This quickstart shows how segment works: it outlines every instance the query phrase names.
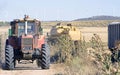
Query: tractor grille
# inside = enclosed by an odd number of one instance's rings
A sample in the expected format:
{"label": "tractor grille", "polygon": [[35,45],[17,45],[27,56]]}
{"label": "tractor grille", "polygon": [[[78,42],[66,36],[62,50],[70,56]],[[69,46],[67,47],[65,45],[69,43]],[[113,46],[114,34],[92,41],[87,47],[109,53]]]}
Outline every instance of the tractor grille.
{"label": "tractor grille", "polygon": [[32,45],[33,43],[33,39],[31,38],[23,38],[23,43],[21,44],[26,45]]}

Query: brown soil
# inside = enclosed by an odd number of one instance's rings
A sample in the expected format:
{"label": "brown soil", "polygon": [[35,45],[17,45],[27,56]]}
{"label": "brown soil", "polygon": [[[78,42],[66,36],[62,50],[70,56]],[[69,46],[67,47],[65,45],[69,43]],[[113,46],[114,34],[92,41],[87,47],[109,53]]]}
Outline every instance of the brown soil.
{"label": "brown soil", "polygon": [[17,64],[15,70],[6,70],[0,69],[0,75],[49,75],[62,74],[64,72],[64,68],[63,64],[52,64],[50,65],[50,69],[44,70],[41,69],[37,67],[36,63],[35,61],[32,65],[32,63],[26,64]]}

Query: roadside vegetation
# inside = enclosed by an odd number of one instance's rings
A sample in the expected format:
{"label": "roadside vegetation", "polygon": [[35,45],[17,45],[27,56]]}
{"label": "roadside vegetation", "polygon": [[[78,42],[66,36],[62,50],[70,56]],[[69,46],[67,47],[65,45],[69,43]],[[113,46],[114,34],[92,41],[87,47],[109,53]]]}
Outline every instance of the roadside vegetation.
{"label": "roadside vegetation", "polygon": [[[94,33],[90,41],[88,42],[86,42],[83,38],[83,41],[79,41],[77,45],[79,46],[77,46],[73,43],[75,42],[71,40],[70,39],[68,35],[62,35],[61,37],[57,38],[58,42],[57,42],[53,45],[49,46],[51,47],[53,52],[52,56],[52,60],[54,60],[54,63],[61,63],[65,64],[65,72],[61,74],[66,75],[119,75],[120,73],[120,71],[119,62],[115,63],[112,63],[111,60],[111,53],[108,49],[107,47],[107,43],[102,42],[102,41],[99,35],[95,34]],[[77,49],[75,48],[77,47]]]}
{"label": "roadside vegetation", "polygon": [[5,45],[5,42],[7,38],[8,34],[6,33],[1,33],[0,36],[0,63],[4,63],[4,59],[5,55],[4,56],[5,52],[4,54]]}

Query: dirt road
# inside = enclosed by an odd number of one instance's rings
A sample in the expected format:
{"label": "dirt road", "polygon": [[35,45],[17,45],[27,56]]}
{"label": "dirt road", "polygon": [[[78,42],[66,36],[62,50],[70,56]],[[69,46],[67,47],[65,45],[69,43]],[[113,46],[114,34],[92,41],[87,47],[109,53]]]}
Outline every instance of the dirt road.
{"label": "dirt road", "polygon": [[50,69],[46,70],[43,70],[37,67],[36,63],[35,61],[32,65],[32,63],[26,64],[18,64],[16,65],[16,69],[14,70],[8,71],[10,70],[4,70],[0,69],[0,75],[52,75],[61,74],[65,71],[64,70],[63,66],[64,68],[63,64],[52,64],[50,65]]}

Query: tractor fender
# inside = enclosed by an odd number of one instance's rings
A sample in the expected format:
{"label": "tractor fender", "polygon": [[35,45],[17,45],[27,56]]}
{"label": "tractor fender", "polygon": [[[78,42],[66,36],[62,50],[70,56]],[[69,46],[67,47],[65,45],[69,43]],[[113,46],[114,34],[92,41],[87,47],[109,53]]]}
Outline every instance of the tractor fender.
{"label": "tractor fender", "polygon": [[42,44],[46,43],[45,42],[45,37],[46,36],[42,35],[38,37],[40,38],[36,40],[38,41],[37,48],[42,48]]}

